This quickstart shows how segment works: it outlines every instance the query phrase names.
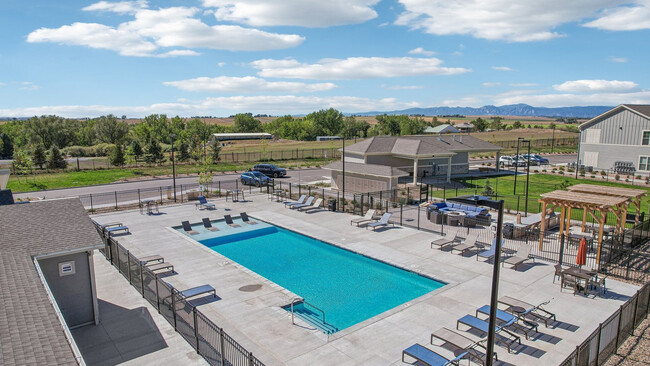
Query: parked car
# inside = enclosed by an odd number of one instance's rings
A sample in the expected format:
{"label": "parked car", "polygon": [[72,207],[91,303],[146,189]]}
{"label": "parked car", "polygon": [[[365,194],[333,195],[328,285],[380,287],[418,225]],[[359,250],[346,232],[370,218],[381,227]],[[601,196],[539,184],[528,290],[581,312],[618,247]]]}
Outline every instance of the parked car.
{"label": "parked car", "polygon": [[546,165],[550,164],[550,163],[548,159],[536,154],[531,154],[531,156],[537,160],[540,166],[541,165]]}
{"label": "parked car", "polygon": [[521,167],[522,166],[526,166],[526,162],[524,158],[520,156],[518,160],[515,157],[511,156],[501,156],[499,160],[499,164],[505,166],[514,166],[516,165]]}
{"label": "parked car", "polygon": [[272,179],[258,171],[249,171],[241,174],[240,179],[242,184],[254,185],[258,187],[260,186],[267,185]]}
{"label": "parked car", "polygon": [[258,164],[254,166],[252,170],[260,172],[269,177],[278,178],[278,177],[282,177],[286,175],[286,169],[282,168],[280,168],[272,164]]}

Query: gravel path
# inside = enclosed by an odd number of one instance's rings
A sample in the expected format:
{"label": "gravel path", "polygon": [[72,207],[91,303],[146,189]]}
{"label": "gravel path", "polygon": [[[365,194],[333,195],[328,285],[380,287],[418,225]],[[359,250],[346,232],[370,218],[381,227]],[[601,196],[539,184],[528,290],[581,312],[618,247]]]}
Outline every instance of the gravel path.
{"label": "gravel path", "polygon": [[617,352],[610,357],[604,365],[607,366],[631,366],[650,365],[650,317],[647,317],[635,330],[631,336],[618,348]]}

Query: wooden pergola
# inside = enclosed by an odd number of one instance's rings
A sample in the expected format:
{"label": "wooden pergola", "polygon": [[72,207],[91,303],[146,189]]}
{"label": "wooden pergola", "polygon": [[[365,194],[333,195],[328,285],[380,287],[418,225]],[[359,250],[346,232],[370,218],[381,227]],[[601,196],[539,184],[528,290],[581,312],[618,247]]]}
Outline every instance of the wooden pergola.
{"label": "wooden pergola", "polygon": [[[626,206],[620,222],[617,223],[617,232],[623,231],[627,217],[627,211],[629,204],[636,206],[635,224],[638,224],[640,220],[641,204],[641,200],[648,192],[644,190],[625,188],[605,186],[586,184],[579,184],[566,188],[572,192],[589,193],[608,196],[628,198],[629,202]],[[584,222],[586,217],[586,213],[583,213],[583,232],[584,230]]]}
{"label": "wooden pergola", "polygon": [[[589,193],[557,190],[548,193],[542,194],[539,201],[542,205],[541,215],[540,240],[539,249],[543,251],[543,242],[546,223],[546,216],[557,208],[561,208],[560,225],[560,238],[569,235],[571,209],[583,209],[582,231],[585,231],[587,213],[592,216],[599,225],[597,260],[599,264],[600,256],[600,247],[602,243],[604,228],[607,218],[608,213],[613,213],[617,218],[617,223],[625,219],[624,215],[631,200],[627,197],[611,196],[591,192]],[[594,215],[597,211],[598,215]]]}

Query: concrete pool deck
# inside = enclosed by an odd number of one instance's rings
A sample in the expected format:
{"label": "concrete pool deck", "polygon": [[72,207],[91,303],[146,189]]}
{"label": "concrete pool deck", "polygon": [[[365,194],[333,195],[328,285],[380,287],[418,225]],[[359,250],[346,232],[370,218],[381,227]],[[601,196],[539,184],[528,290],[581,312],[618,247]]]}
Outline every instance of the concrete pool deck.
{"label": "concrete pool deck", "polygon": [[[492,265],[486,262],[431,248],[429,243],[438,235],[398,226],[375,232],[350,225],[351,214],[325,212],[303,213],[287,209],[280,203],[269,201],[266,195],[247,196],[247,202],[229,202],[214,199],[218,210],[197,210],[193,204],[161,207],[161,215],[141,215],[138,210],[95,215],[91,218],[100,223],[121,222],[130,228],[131,234],[114,237],[137,257],[158,254],[174,265],[177,274],[164,279],[179,290],[209,283],[215,287],[220,300],[199,306],[202,312],[267,365],[333,365],[401,365],[401,351],[415,343],[428,345],[431,333],[441,327],[455,329],[457,319],[489,303]],[[243,210],[251,216],[445,282],[444,287],[330,336],[301,321],[291,324],[290,315],[280,307],[289,304],[296,295],[278,286],[178,232],[171,229],[182,221],[200,222],[202,217],[222,218],[225,213],[236,217]],[[518,272],[506,265],[501,271],[499,296],[508,295],[535,304],[552,299],[545,308],[557,315],[558,323],[548,328],[540,325],[540,332],[513,349],[513,354],[497,344],[495,350],[503,364],[526,365],[542,365],[559,364],[608,317],[636,292],[639,287],[607,279],[607,293],[602,297],[575,295],[569,290],[561,292],[558,282],[553,283],[554,269],[552,264],[538,261],[535,265],[523,265]],[[436,346],[428,346],[443,355],[452,356],[452,352]],[[262,285],[257,291],[249,292],[241,289],[248,285]],[[474,335],[461,330],[461,334],[477,339]]]}

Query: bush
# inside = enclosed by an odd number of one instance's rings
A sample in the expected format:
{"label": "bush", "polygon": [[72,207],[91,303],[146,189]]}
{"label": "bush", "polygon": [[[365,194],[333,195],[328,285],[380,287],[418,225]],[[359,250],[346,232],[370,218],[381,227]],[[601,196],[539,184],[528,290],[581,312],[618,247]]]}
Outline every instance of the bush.
{"label": "bush", "polygon": [[600,174],[602,176],[606,176],[607,173],[605,171],[601,171]]}
{"label": "bush", "polygon": [[615,175],[615,180],[618,180],[616,181],[620,180],[620,175],[618,174]]}
{"label": "bush", "polygon": [[96,145],[90,146],[70,146],[64,149],[63,148],[63,153],[69,156],[74,157],[99,157],[108,156],[114,145],[106,143],[101,143]]}

